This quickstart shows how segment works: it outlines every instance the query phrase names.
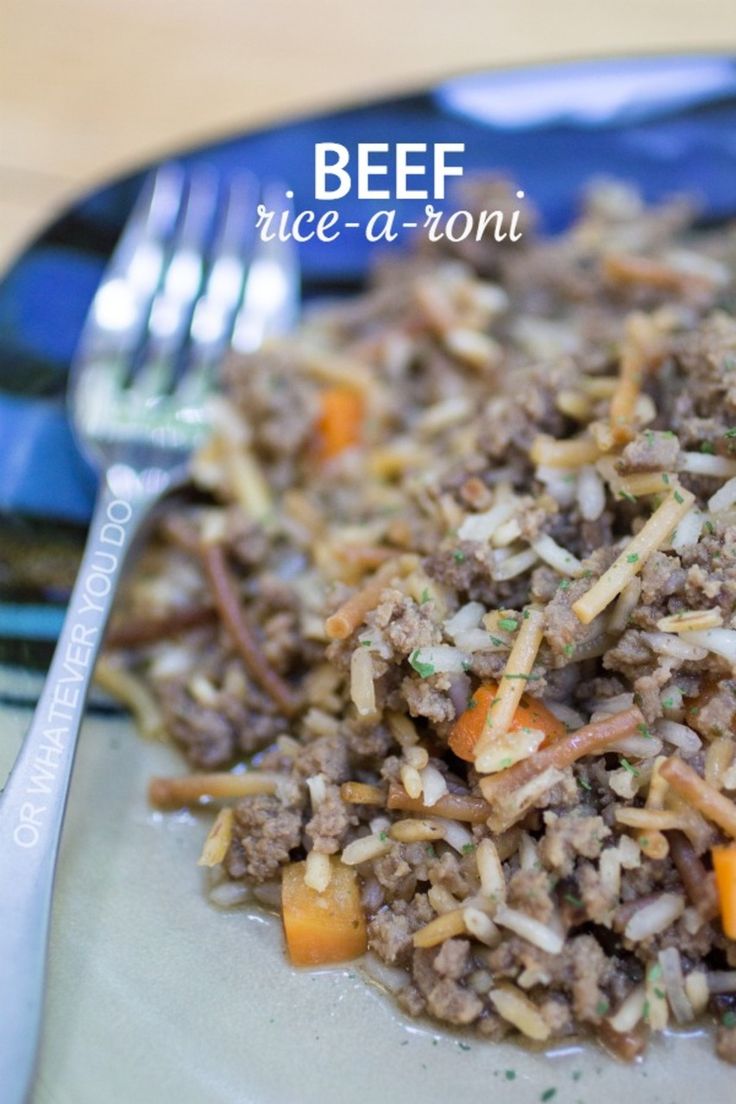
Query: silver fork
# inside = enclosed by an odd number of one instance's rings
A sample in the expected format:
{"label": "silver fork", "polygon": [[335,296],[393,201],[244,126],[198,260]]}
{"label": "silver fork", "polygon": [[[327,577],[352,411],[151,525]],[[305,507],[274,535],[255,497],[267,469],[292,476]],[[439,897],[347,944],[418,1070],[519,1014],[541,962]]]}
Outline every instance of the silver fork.
{"label": "silver fork", "polygon": [[[186,480],[189,456],[208,429],[207,399],[215,387],[218,368],[228,348],[250,349],[294,324],[298,299],[298,272],[294,254],[281,242],[262,243],[253,232],[258,188],[245,175],[225,185],[205,168],[186,174],[180,166],[162,166],[147,182],[94,298],[71,375],[68,395],[70,416],[83,451],[101,472],[100,487],[83,558],[50,669],[30,726],[0,800],[0,1093],[4,1104],[21,1104],[30,1094],[41,1017],[47,940],[54,873],[73,761],[86,698],[125,557],[144,519],[161,496]],[[272,185],[261,193],[266,205],[284,207],[283,190]]]}

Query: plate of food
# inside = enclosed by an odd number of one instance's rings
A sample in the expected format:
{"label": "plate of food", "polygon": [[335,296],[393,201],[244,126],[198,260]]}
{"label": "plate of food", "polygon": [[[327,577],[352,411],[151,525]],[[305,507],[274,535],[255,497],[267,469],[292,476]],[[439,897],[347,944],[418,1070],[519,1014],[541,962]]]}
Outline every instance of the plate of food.
{"label": "plate of food", "polygon": [[[193,458],[190,485],[166,501],[129,566],[77,756],[56,886],[43,1043],[34,1100],[361,1104],[401,1098],[581,1102],[616,1098],[675,1104],[689,1100],[695,1063],[700,1090],[714,1103],[730,1099],[736,1050],[736,394],[735,282],[736,62],[717,55],[587,62],[467,75],[408,96],[303,119],[180,154],[179,164],[286,181],[297,211],[314,205],[314,143],[455,143],[464,146],[464,180],[447,210],[518,212],[517,237],[490,233],[428,242],[420,230],[425,201],[401,200],[406,231],[379,248],[358,234],[300,245],[304,308],[291,333],[227,360],[211,435]],[[0,404],[4,457],[0,496],[3,765],[11,767],[57,629],[95,487],[65,422],[62,389],[91,299],[148,167],[81,200],[20,257],[0,287]],[[350,193],[334,203],[344,221],[369,218],[387,204]]]}

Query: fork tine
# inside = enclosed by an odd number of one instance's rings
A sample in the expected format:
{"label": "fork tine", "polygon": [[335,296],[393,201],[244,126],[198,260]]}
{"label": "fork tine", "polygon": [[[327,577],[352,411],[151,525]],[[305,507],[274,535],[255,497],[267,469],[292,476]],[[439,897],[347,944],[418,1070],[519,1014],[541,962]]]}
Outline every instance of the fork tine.
{"label": "fork tine", "polygon": [[[270,241],[264,241],[257,235],[244,290],[243,300],[235,321],[232,340],[233,348],[239,352],[249,352],[259,347],[266,338],[287,331],[296,320],[299,291],[298,262],[295,243],[291,240],[285,242],[276,237]],[[283,214],[292,210],[291,196],[282,185],[274,183],[263,188],[262,201],[267,209],[275,212],[275,223]]]}
{"label": "fork tine", "polygon": [[145,322],[150,301],[160,280],[164,258],[164,244],[175,222],[180,205],[184,176],[179,165],[167,164],[152,173],[146,180],[94,297],[84,337],[84,346],[108,345],[113,342],[118,350],[129,351],[140,338]]}
{"label": "fork tine", "polygon": [[229,182],[212,252],[211,262],[203,293],[195,305],[190,330],[191,345],[186,368],[176,392],[177,397],[186,402],[194,403],[202,399],[211,391],[232,330],[235,313],[242,298],[246,267],[244,259],[253,209],[257,195],[257,185],[251,173],[240,173]]}
{"label": "fork tine", "polygon": [[132,374],[131,387],[140,397],[157,396],[172,387],[177,361],[186,340],[194,307],[202,287],[207,250],[218,200],[217,175],[208,167],[198,167],[191,174],[181,212],[159,287],[152,301],[148,321],[148,339],[140,369]]}
{"label": "fork tine", "polygon": [[82,410],[88,429],[103,420],[124,382],[130,361],[144,334],[152,297],[160,281],[164,263],[166,242],[177,219],[185,178],[180,166],[170,163],[160,167],[146,179],[94,297],[70,374],[69,399],[77,426]]}
{"label": "fork tine", "polygon": [[[69,388],[71,411],[80,436],[98,449],[121,446],[187,452],[200,440],[211,418],[206,399],[216,383],[217,371],[239,327],[240,348],[245,349],[292,324],[297,307],[298,275],[296,251],[291,243],[256,240],[253,214],[259,188],[248,174],[238,175],[225,189],[211,169],[195,170],[188,180],[179,166],[167,166],[149,181],[102,284],[127,296],[128,322],[106,327],[104,309],[90,326],[100,336],[96,353],[91,341],[84,342],[77,366],[79,386]],[[273,210],[284,209],[284,189],[273,185],[260,193]],[[117,330],[125,330],[125,340],[115,342]]]}

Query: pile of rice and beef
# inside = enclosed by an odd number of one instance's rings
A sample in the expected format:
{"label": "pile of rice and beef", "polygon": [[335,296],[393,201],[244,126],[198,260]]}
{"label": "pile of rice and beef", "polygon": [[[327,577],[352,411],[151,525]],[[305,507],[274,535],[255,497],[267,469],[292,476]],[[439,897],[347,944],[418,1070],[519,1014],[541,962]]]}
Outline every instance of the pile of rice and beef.
{"label": "pile of rice and beef", "polygon": [[[623,1058],[641,1054],[651,1034],[705,1017],[715,1024],[717,1053],[736,1062],[736,555],[736,232],[694,232],[687,203],[645,208],[628,187],[605,182],[590,191],[580,220],[561,238],[539,239],[529,221],[522,240],[426,248],[382,266],[367,293],[314,315],[290,338],[230,365],[213,437],[194,463],[195,492],[166,512],[114,625],[100,677],[133,705],[145,730],[161,729],[181,748],[196,774],[152,782],[151,801],[162,809],[211,802],[220,811],[203,849],[211,899],[223,907],[252,899],[283,907],[288,947],[294,962],[330,962],[359,954],[405,1010],[497,1039],[519,1034],[540,1043],[590,1034]],[[477,186],[478,206],[499,206],[501,184]]]}

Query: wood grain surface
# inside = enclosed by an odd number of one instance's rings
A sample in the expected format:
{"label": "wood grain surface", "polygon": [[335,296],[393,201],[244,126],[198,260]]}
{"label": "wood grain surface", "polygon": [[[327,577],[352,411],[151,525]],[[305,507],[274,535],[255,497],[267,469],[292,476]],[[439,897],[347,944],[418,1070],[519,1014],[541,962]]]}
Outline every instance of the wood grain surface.
{"label": "wood grain surface", "polygon": [[139,0],[2,0],[0,7],[0,268],[6,265],[26,240],[80,191],[112,174],[182,144],[294,113],[376,93],[409,88],[453,71],[520,61],[656,51],[726,48],[736,45],[736,11],[732,0],[425,0]]}

